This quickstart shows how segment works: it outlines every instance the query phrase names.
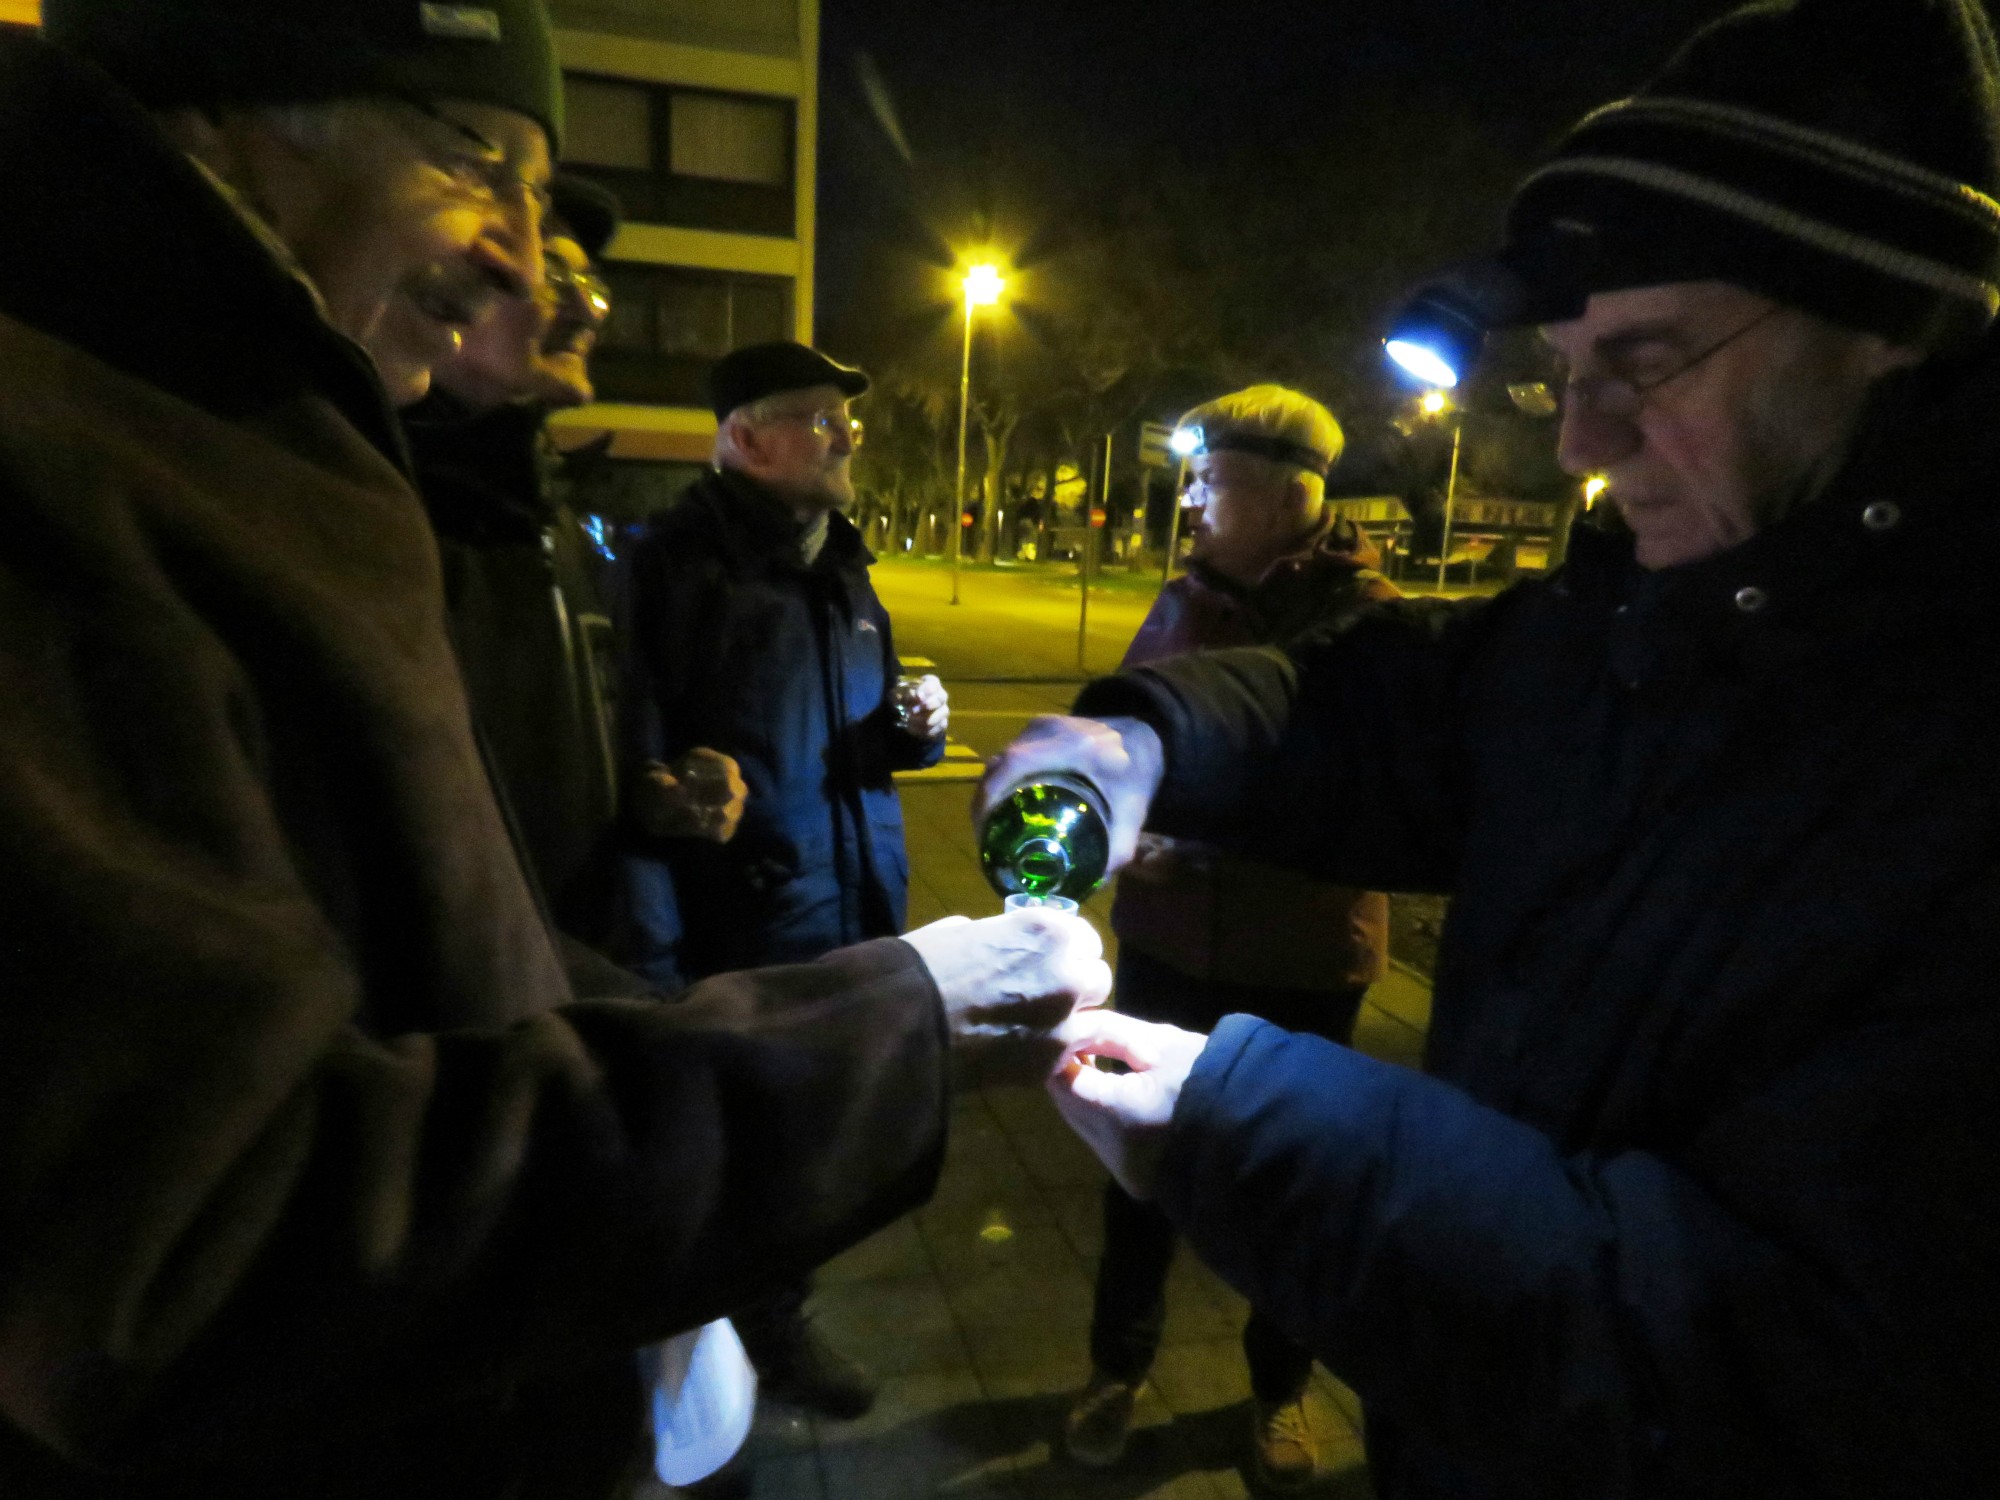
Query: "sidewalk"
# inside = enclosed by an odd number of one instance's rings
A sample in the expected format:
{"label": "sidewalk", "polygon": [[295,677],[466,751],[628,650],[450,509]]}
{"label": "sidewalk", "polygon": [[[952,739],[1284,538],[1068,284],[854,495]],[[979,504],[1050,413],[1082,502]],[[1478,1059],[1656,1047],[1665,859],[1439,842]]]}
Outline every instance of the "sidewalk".
{"label": "sidewalk", "polygon": [[[1039,1087],[961,1087],[955,1101],[946,1167],[932,1203],[834,1261],[819,1277],[816,1314],[837,1346],[863,1360],[883,1379],[875,1411],[854,1424],[827,1422],[767,1405],[751,1438],[755,1493],[762,1500],[908,1500],[931,1496],[1032,1497],[1042,1500],[1205,1500],[1245,1496],[1249,1393],[1239,1339],[1247,1308],[1241,1298],[1184,1252],[1172,1272],[1165,1339],[1125,1462],[1110,1471],[1090,1472],[1067,1459],[1055,1445],[1069,1398],[1089,1373],[1086,1347],[1104,1173],[1058,1119]],[[969,782],[928,780],[903,786],[912,869],[910,925],[952,913],[989,914],[998,903],[979,873],[968,819]],[[1354,1500],[1369,1496],[1354,1397],[1321,1371],[1309,1397],[1322,1443],[1325,1478],[1313,1495]],[[1372,991],[1356,1040],[1365,1051],[1413,1063],[1428,1016],[1428,988],[1400,970]],[[995,685],[954,690],[954,733],[986,752],[1011,735],[1029,713],[1061,706],[1064,690]],[[1108,895],[1084,908],[1104,936]]]}

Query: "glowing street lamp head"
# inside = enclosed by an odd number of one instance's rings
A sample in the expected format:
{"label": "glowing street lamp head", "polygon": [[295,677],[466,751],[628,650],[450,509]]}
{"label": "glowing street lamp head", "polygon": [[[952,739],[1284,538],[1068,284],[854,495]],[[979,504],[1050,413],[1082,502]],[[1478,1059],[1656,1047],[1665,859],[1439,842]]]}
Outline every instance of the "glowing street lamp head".
{"label": "glowing street lamp head", "polygon": [[1385,340],[1385,352],[1402,369],[1426,385],[1443,389],[1454,388],[1459,382],[1459,371],[1429,344],[1405,339]]}
{"label": "glowing street lamp head", "polygon": [[1171,435],[1168,445],[1171,452],[1181,458],[1190,457],[1201,448],[1203,441],[1203,433],[1197,428],[1176,428]]}
{"label": "glowing street lamp head", "polygon": [[989,263],[981,263],[970,267],[963,279],[963,287],[968,306],[992,306],[997,303],[1005,287],[1005,282],[997,267]]}

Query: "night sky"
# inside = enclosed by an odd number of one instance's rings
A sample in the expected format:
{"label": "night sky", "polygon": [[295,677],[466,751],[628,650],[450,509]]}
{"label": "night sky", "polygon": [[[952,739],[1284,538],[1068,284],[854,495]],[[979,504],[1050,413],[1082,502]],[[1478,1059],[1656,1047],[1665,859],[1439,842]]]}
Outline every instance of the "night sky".
{"label": "night sky", "polygon": [[1700,22],[1732,7],[1720,0],[1376,0],[1109,3],[1093,0],[825,0],[823,15],[820,281],[823,325],[838,331],[869,236],[890,231],[909,210],[907,180],[915,171],[891,136],[891,121],[919,166],[943,153],[976,151],[982,141],[1032,135],[1076,151],[1109,154],[1140,179],[1164,158],[1253,153],[1264,143],[1343,144],[1330,115],[1361,97],[1411,101],[1411,129],[1422,130],[1426,99],[1449,100],[1530,154],[1585,109],[1637,85]]}

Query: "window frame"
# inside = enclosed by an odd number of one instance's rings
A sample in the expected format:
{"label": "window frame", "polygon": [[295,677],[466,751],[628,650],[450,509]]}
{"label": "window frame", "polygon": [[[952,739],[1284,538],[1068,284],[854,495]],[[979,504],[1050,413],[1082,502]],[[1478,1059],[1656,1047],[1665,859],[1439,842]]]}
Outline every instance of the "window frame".
{"label": "window frame", "polygon": [[[654,166],[648,171],[564,161],[562,169],[606,186],[618,196],[630,222],[795,239],[798,227],[797,189],[799,180],[798,101],[790,96],[710,89],[576,69],[564,71],[564,78],[640,91],[647,100],[648,146]],[[679,175],[672,171],[672,99],[675,94],[716,98],[768,107],[779,112],[783,125],[784,182],[774,185]]]}
{"label": "window frame", "polygon": [[[613,286],[614,307],[630,307],[634,299],[634,277],[648,283],[644,299],[647,310],[648,348],[621,347],[601,338],[590,362],[599,400],[622,403],[704,407],[707,403],[706,376],[720,355],[749,341],[737,335],[737,289],[777,290],[780,300],[780,320],[777,330],[758,330],[759,338],[772,331],[779,338],[794,338],[798,291],[795,277],[632,260],[605,260],[600,268]],[[670,283],[721,284],[728,293],[723,352],[712,354],[669,353],[660,348],[660,311],[663,287]]]}

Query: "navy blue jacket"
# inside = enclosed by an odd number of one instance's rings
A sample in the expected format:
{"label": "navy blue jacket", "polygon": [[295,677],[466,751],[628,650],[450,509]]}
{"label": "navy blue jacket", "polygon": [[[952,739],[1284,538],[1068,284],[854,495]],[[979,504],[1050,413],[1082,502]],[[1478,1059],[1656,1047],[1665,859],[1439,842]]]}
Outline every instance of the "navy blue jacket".
{"label": "navy blue jacket", "polygon": [[631,860],[633,934],[621,956],[661,985],[758,965],[810,959],[847,944],[902,931],[909,871],[892,771],[935,763],[943,748],[898,729],[891,699],[899,669],[888,618],[867,577],[873,559],[846,518],[832,514],[824,546],[810,567],[799,556],[799,527],[786,507],[743,474],[723,470],[701,479],[653,523],[631,554],[630,603],[633,680],[626,685],[628,760],[634,767],[706,745],[738,760],[749,791],[743,822],[727,846],[687,839],[656,841]]}
{"label": "navy blue jacket", "polygon": [[1992,1417],[2000,1408],[2000,593],[2000,362],[1989,352],[1962,368],[1918,371],[1882,393],[1861,445],[1823,498],[1725,555],[1647,576],[1620,539],[1580,535],[1564,572],[1479,604],[1390,603],[1308,646],[1169,661],[1086,690],[1084,712],[1139,712],[1161,730],[1170,763],[1155,822],[1357,885],[1452,891],[1424,1077],[1239,1016],[1220,1026],[1183,1092],[1171,1131],[1161,1201],[1203,1256],[1364,1396],[1379,1488],[1386,1497],[1931,1497],[1993,1494]]}

